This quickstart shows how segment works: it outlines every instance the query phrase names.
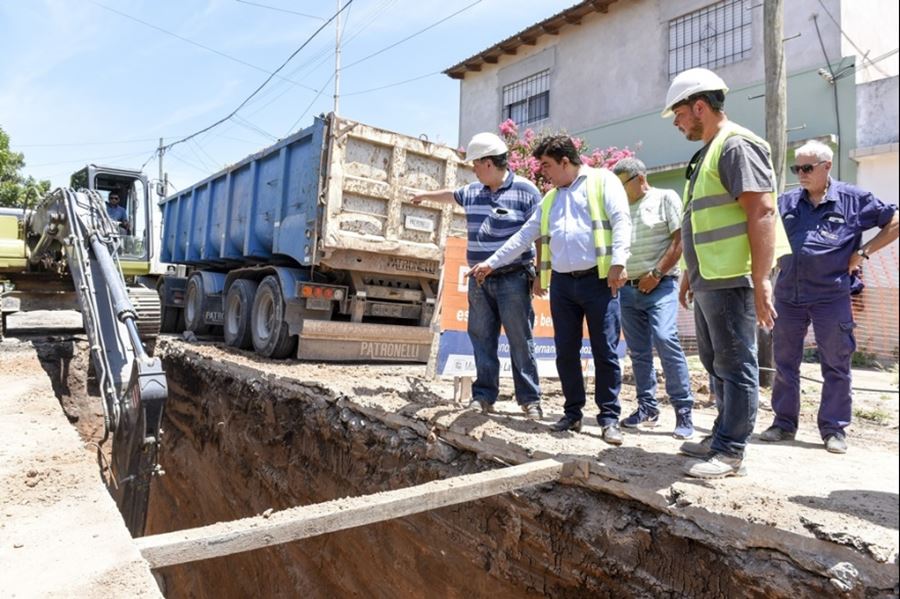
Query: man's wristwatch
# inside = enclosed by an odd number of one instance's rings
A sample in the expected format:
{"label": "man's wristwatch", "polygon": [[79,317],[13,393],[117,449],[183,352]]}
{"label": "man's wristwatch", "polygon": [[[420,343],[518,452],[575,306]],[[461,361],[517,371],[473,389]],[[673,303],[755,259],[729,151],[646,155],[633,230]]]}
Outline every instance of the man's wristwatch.
{"label": "man's wristwatch", "polygon": [[870,257],[866,250],[862,248],[861,248],[857,250],[856,254],[862,258],[868,260]]}
{"label": "man's wristwatch", "polygon": [[662,280],[664,273],[657,268],[655,267],[649,272],[650,276],[658,280]]}

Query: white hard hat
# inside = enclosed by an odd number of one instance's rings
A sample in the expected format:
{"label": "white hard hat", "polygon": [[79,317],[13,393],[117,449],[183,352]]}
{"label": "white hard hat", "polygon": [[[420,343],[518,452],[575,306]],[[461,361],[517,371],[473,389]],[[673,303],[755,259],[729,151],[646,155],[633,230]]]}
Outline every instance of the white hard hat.
{"label": "white hard hat", "polygon": [[721,90],[723,94],[728,92],[728,88],[724,81],[712,71],[702,68],[693,68],[682,72],[673,79],[666,96],[666,104],[661,116],[667,118],[673,114],[672,107],[682,101],[696,94],[707,91],[716,91]]}
{"label": "white hard hat", "polygon": [[495,134],[487,132],[483,132],[473,136],[466,149],[466,160],[471,161],[490,156],[499,156],[508,152],[508,147],[500,137]]}

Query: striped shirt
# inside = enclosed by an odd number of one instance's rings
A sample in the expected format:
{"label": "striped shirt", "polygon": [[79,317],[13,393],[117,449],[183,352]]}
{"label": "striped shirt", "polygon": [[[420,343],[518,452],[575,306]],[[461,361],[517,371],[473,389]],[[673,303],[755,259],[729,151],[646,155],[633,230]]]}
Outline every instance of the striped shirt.
{"label": "striped shirt", "polygon": [[[632,228],[631,255],[627,262],[627,271],[629,279],[637,279],[650,272],[658,263],[670,245],[672,234],[681,228],[682,203],[677,193],[671,190],[651,187],[641,199],[630,205]],[[679,276],[679,270],[676,265],[664,275]]]}
{"label": "striped shirt", "polygon": [[[541,197],[537,187],[525,178],[508,171],[503,184],[495,193],[490,188],[476,181],[454,191],[454,200],[465,209],[468,235],[467,256],[469,266],[473,266],[487,259],[521,228],[538,207]],[[529,264],[534,263],[534,250],[530,249],[520,256],[514,263]]]}

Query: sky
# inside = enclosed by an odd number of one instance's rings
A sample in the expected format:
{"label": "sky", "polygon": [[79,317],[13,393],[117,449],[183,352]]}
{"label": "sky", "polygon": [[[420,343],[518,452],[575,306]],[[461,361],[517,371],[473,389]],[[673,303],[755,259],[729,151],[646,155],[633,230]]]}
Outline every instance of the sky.
{"label": "sky", "polygon": [[[11,149],[25,155],[23,174],[50,180],[53,187],[67,185],[69,175],[89,163],[143,169],[153,179],[159,174],[155,152],[160,136],[168,143],[201,130],[230,114],[322,26],[326,25],[269,83],[228,121],[167,151],[163,163],[174,189],[182,189],[312,123],[315,115],[333,110],[335,23],[325,24],[339,8],[336,0],[0,0],[0,126],[9,134]],[[574,4],[577,0],[354,0],[341,14],[342,38],[339,115],[370,125],[458,147],[459,83],[440,72],[511,35]]]}

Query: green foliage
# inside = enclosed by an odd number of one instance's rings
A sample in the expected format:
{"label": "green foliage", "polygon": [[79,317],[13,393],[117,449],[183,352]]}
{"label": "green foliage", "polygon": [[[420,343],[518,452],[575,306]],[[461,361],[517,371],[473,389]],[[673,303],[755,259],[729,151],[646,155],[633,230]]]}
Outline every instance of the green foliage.
{"label": "green foliage", "polygon": [[0,207],[16,207],[33,206],[40,197],[50,190],[50,180],[37,181],[32,176],[24,177],[19,172],[25,165],[24,154],[10,151],[9,142],[9,137],[0,126]]}
{"label": "green foliage", "polygon": [[854,352],[851,359],[851,366],[855,368],[879,368],[881,365],[874,354],[866,352]]}

